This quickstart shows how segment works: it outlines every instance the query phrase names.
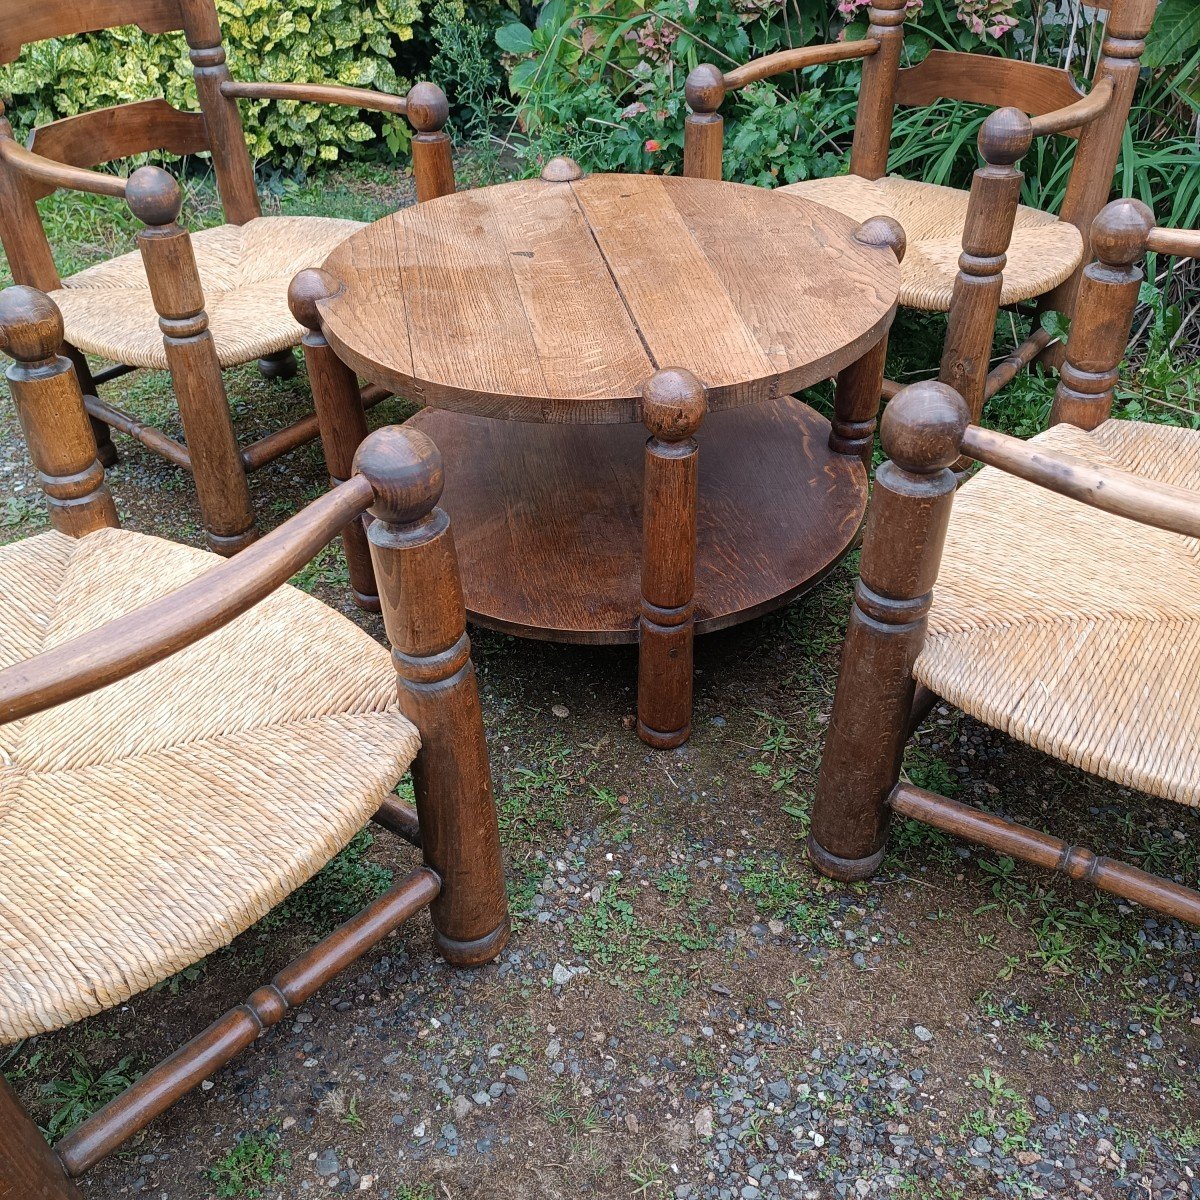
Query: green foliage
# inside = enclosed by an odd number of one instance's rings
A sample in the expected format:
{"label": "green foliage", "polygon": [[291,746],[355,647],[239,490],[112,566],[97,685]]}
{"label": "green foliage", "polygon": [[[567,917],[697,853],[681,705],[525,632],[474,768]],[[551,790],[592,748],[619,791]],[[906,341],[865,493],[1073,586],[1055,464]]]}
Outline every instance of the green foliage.
{"label": "green foliage", "polygon": [[289,1153],[279,1149],[279,1136],[273,1132],[263,1136],[248,1135],[241,1138],[233,1149],[205,1173],[214,1186],[214,1196],[221,1198],[243,1197],[254,1198],[264,1196],[264,1189],[282,1181],[291,1161]]}
{"label": "green foliage", "polygon": [[[392,66],[402,43],[411,39],[421,15],[420,0],[217,0],[231,70],[238,79],[336,83],[400,94],[407,88]],[[195,108],[197,102],[183,35],[148,35],[133,26],[27,46],[17,62],[0,70],[0,93],[10,99],[12,120],[19,130],[90,109],[159,96],[182,108]],[[407,127],[402,118],[331,106],[290,102],[242,101],[241,107],[252,156],[291,170],[367,153],[382,132],[390,134],[393,152],[407,147]]]}
{"label": "green foliage", "polygon": [[128,1056],[103,1071],[97,1072],[80,1052],[71,1051],[73,1065],[65,1074],[46,1083],[42,1090],[43,1097],[53,1107],[44,1129],[51,1142],[65,1134],[128,1088],[134,1080],[134,1057]]}

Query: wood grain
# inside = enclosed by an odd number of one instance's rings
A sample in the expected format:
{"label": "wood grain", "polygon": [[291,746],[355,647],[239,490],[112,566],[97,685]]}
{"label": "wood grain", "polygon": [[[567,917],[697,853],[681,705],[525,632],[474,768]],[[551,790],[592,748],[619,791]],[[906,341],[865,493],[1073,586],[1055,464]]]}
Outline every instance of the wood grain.
{"label": "wood grain", "polygon": [[[446,464],[446,489],[442,503],[454,522],[468,612],[479,624],[524,636],[593,644],[636,643],[641,593],[645,429],[641,425],[603,426],[516,423],[426,409],[408,421],[438,444]],[[798,401],[788,398],[707,416],[698,434],[699,451],[695,617],[697,633],[716,630],[779,606],[823,576],[855,539],[866,504],[866,474],[859,459],[829,450],[829,422]]]}
{"label": "wood grain", "polygon": [[899,71],[895,103],[903,105],[925,105],[940,99],[959,100],[996,107],[1015,106],[1031,116],[1039,116],[1075,104],[1084,96],[1066,71],[1017,59],[934,49],[919,64]]}
{"label": "wood grain", "polygon": [[338,353],[361,377],[427,404],[485,416],[556,422],[605,423],[640,420],[640,385],[659,367],[684,367],[705,381],[712,411],[790,393],[834,375],[876,343],[891,324],[900,272],[891,251],[854,242],[855,223],[829,210],[757,189],[703,179],[592,175],[572,182],[528,181],[448,196],[396,213],[347,240],[324,265],[345,287],[319,305],[323,331]]}
{"label": "wood grain", "polygon": [[134,23],[149,33],[160,33],[181,29],[183,23],[178,0],[42,0],[34,5],[6,4],[0,11],[0,65],[17,59],[23,45],[51,38],[58,38]]}

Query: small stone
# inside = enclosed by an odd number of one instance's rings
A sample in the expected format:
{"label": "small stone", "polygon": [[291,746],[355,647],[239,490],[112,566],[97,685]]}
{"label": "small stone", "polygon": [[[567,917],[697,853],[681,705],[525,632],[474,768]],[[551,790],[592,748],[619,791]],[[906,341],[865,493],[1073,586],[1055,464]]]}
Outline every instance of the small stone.
{"label": "small stone", "polygon": [[918,1025],[914,1027],[914,1034],[920,1042],[927,1043],[933,1040],[933,1036],[932,1032],[922,1025]]}
{"label": "small stone", "polygon": [[635,1134],[639,1133],[640,1125],[637,1116],[632,1113],[627,1113],[624,1120],[626,1127],[630,1133]]}
{"label": "small stone", "polygon": [[556,962],[552,972],[553,982],[558,985],[564,985],[570,982],[575,976],[589,973],[589,968],[583,965],[577,966],[568,966]]}
{"label": "small stone", "polygon": [[777,1099],[784,1101],[789,1099],[791,1090],[789,1085],[786,1080],[781,1079],[771,1082],[768,1086],[768,1090],[771,1095]]}
{"label": "small stone", "polygon": [[453,1101],[453,1111],[456,1119],[461,1121],[472,1112],[473,1108],[471,1101],[464,1095],[460,1095]]}
{"label": "small stone", "polygon": [[696,1135],[701,1138],[710,1138],[713,1133],[713,1108],[706,1106],[697,1111],[693,1122]]}
{"label": "small stone", "polygon": [[567,707],[561,704],[554,704],[551,710],[553,715],[558,718],[563,719],[567,718],[569,715],[569,711]]}
{"label": "small stone", "polygon": [[340,1171],[340,1163],[336,1152],[332,1149],[326,1149],[317,1158],[315,1168],[317,1174],[323,1177],[335,1176]]}
{"label": "small stone", "polygon": [[519,1082],[523,1083],[528,1081],[528,1075],[525,1069],[518,1065],[512,1065],[506,1069],[506,1075],[510,1078]]}

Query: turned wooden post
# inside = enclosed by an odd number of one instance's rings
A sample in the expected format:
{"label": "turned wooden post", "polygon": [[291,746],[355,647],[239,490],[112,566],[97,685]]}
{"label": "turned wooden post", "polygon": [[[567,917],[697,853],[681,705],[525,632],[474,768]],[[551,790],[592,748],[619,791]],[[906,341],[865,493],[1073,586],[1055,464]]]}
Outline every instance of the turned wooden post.
{"label": "turned wooden post", "polygon": [[[835,388],[834,409],[829,445],[836,453],[860,456],[869,475],[872,466],[875,430],[882,396],[888,341],[886,333],[876,345],[838,375]],[[876,217],[865,222],[853,235],[862,244],[891,248],[898,262],[902,262],[906,251],[906,237],[903,227],[891,217]]]}
{"label": "turned wooden post", "polygon": [[868,10],[868,29],[865,38],[878,41],[880,49],[863,60],[859,99],[851,152],[850,173],[873,180],[886,174],[891,141],[896,90],[904,37],[903,30],[907,0],[874,0]]}
{"label": "turned wooden post", "polygon": [[82,1200],[82,1194],[67,1176],[61,1163],[17,1100],[4,1078],[0,1075],[0,1126],[4,1131],[0,1143],[0,1200]]}
{"label": "turned wooden post", "polygon": [[188,231],[178,223],[183,197],[177,182],[156,167],[142,167],[130,178],[127,189],[128,206],[146,226],[137,237],[159,322],[188,447],[197,494],[209,544],[215,551],[229,556],[257,537],[243,460],[235,435],[216,348],[208,328],[203,292]]}
{"label": "turned wooden post", "polygon": [[694,437],[707,411],[705,388],[691,373],[681,370],[661,370],[643,388],[643,421],[650,434],[645,453],[638,694],[638,734],[644,742],[659,749],[681,745],[691,735],[698,447]]}
{"label": "turned wooden post", "polygon": [[261,208],[237,99],[222,94],[221,85],[231,79],[214,0],[178,0],[181,13],[200,106],[204,115],[220,197],[227,223],[240,225],[261,216]]}
{"label": "turned wooden post", "polygon": [[[322,270],[305,270],[296,276],[289,288],[289,304],[294,317],[307,330],[302,343],[328,472],[334,486],[348,479],[353,471],[354,454],[367,435],[367,423],[356,376],[336,355],[322,333],[317,305],[320,300],[336,296],[341,286],[333,276]],[[365,518],[358,518],[345,528],[342,537],[354,600],[361,608],[379,612],[380,604],[367,538]]]}
{"label": "turned wooden post", "polygon": [[415,132],[412,144],[413,171],[418,203],[453,193],[456,191],[450,140],[444,129],[449,113],[448,99],[442,89],[431,83],[421,82],[412,87],[406,97],[406,115]]}
{"label": "turned wooden post", "polygon": [[722,179],[723,143],[723,118],[719,111],[726,92],[724,77],[719,68],[711,64],[700,64],[688,75],[685,86],[685,94],[689,110],[685,120],[684,143],[684,176],[717,180]]}
{"label": "turned wooden post", "polygon": [[984,406],[986,385],[1003,283],[1003,270],[1012,236],[1023,176],[1016,165],[1027,152],[1033,139],[1029,116],[1012,107],[990,113],[979,134],[979,147],[986,164],[975,172],[970,193],[958,271],[953,290],[947,333],[939,378],[966,399],[973,423],[979,421]]}
{"label": "turned wooden post", "polygon": [[475,673],[471,659],[464,604],[449,519],[437,505],[444,483],[441,457],[431,440],[419,432],[389,426],[370,435],[355,454],[354,470],[369,479],[375,492],[369,536],[386,630],[393,648],[400,707],[421,733],[421,748],[412,767],[424,862],[441,877],[442,889],[431,908],[437,946],[447,961],[456,966],[478,965],[494,958],[504,948],[510,929],[499,835]]}
{"label": "turned wooden post", "polygon": [[[47,292],[53,292],[62,285],[53,258],[52,250],[40,219],[35,198],[30,189],[29,181],[16,169],[0,158],[0,236],[14,281]],[[4,103],[0,100],[0,139],[15,140],[11,124],[7,117]]]}
{"label": "turned wooden post", "polygon": [[866,878],[876,870],[883,858],[888,818],[886,798],[898,780],[914,692],[913,667],[921,648],[956,485],[952,466],[970,417],[963,399],[943,383],[927,382],[905,388],[885,407],[881,437],[890,460],[878,469],[866,531],[861,570],[844,645],[841,669],[817,784],[808,851],[820,872],[843,881]]}
{"label": "turned wooden post", "polygon": [[1140,201],[1130,199],[1113,202],[1101,211],[1092,226],[1090,243],[1097,260],[1085,268],[1050,418],[1051,425],[1066,422],[1084,429],[1093,429],[1110,417],[1115,385],[1130,336],[1133,316],[1144,275],[1142,268],[1148,236],[1156,223],[1152,211]]}
{"label": "turned wooden post", "polygon": [[59,310],[45,294],[30,287],[14,286],[0,294],[0,348],[15,360],[6,372],[40,486],[48,499],[51,524],[58,531],[77,538],[103,527],[114,527],[120,524],[109,492],[71,361],[60,353],[63,339],[63,322]]}
{"label": "turned wooden post", "polygon": [[1104,113],[1082,130],[1060,213],[1061,219],[1077,226],[1084,241],[1084,252],[1080,269],[1044,299],[1043,307],[1073,315],[1083,265],[1090,261],[1089,239],[1092,221],[1111,195],[1114,173],[1120,156],[1122,140],[1139,77],[1141,57],[1145,49],[1145,40],[1157,11],[1158,0],[1115,0],[1111,7],[1092,86],[1107,78],[1113,81],[1113,93]]}

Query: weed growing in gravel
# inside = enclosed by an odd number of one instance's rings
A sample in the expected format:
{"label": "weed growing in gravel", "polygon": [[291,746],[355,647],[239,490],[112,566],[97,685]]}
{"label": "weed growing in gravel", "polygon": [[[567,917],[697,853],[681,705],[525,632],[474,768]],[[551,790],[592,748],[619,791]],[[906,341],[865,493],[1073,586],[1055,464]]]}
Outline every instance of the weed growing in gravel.
{"label": "weed growing in gravel", "polygon": [[1008,1085],[1003,1077],[985,1067],[981,1073],[968,1076],[968,1083],[985,1094],[986,1106],[975,1110],[962,1122],[960,1133],[984,1137],[996,1141],[1007,1155],[1028,1147],[1028,1135],[1036,1121],[1023,1096]]}
{"label": "weed growing in gravel", "polygon": [[784,921],[796,935],[805,937],[813,944],[829,943],[836,939],[831,920],[838,915],[841,905],[837,893],[814,886],[812,875],[801,875],[788,863],[772,856],[767,859],[742,858],[738,863],[739,881],[746,895],[762,917]]}
{"label": "weed growing in gravel", "polygon": [[558,738],[542,752],[540,764],[535,768],[517,766],[508,771],[505,784],[497,802],[501,833],[523,839],[536,837],[540,840],[548,829],[563,829],[566,818],[566,805],[571,793],[576,767],[572,751]]}
{"label": "weed growing in gravel", "polygon": [[98,1072],[78,1050],[72,1050],[70,1054],[73,1065],[66,1076],[53,1079],[43,1086],[42,1095],[53,1108],[45,1126],[45,1134],[52,1141],[68,1131],[113,1099],[133,1083],[138,1071],[134,1070],[134,1056],[126,1056],[113,1066]]}
{"label": "weed growing in gravel", "polygon": [[214,1184],[216,1197],[223,1199],[237,1197],[255,1198],[264,1195],[263,1188],[282,1182],[291,1163],[290,1155],[279,1148],[279,1136],[273,1132],[263,1135],[248,1135],[241,1138],[232,1150],[207,1171],[208,1178]]}

